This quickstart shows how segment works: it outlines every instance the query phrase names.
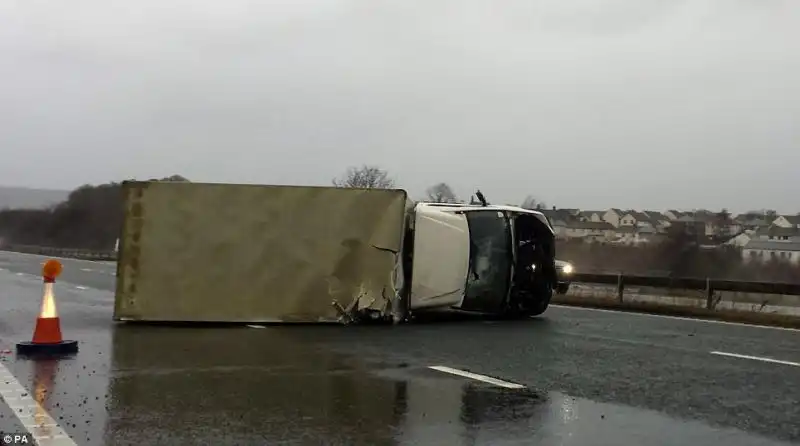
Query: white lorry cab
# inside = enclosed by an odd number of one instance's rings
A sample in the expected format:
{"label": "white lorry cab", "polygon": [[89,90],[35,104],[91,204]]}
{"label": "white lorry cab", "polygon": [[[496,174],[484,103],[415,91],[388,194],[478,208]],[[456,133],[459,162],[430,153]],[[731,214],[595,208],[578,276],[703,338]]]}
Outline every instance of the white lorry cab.
{"label": "white lorry cab", "polygon": [[411,312],[446,308],[516,317],[539,315],[547,309],[557,282],[554,231],[546,217],[540,212],[513,206],[429,203],[422,202],[414,205],[406,225],[406,240],[403,253],[406,289],[406,308]]}

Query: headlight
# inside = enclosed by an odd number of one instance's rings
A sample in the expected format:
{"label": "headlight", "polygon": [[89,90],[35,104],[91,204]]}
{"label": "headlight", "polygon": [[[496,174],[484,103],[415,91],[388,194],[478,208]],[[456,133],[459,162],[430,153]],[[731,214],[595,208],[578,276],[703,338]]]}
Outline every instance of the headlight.
{"label": "headlight", "polygon": [[563,271],[564,274],[571,274],[573,271],[573,266],[570,264],[565,264],[562,271]]}

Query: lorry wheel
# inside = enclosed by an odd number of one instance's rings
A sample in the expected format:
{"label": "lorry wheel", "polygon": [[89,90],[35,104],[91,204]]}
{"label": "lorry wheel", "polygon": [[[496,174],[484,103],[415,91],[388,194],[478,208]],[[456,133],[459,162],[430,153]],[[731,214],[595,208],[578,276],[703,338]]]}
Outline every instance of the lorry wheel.
{"label": "lorry wheel", "polygon": [[537,316],[543,314],[548,307],[553,295],[553,288],[552,284],[544,280],[541,285],[537,287],[534,299],[528,303],[526,310],[527,316]]}
{"label": "lorry wheel", "polygon": [[530,293],[525,293],[524,297],[520,295],[515,303],[510,306],[505,313],[505,317],[512,319],[526,318],[540,315],[545,312],[549,305],[554,291],[551,283],[542,280]]}

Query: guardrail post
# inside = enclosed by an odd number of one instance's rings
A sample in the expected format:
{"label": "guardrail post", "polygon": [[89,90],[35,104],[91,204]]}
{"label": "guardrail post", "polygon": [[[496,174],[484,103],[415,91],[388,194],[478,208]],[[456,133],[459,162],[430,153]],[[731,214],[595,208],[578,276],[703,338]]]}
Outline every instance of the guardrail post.
{"label": "guardrail post", "polygon": [[711,284],[711,282],[709,278],[707,276],[706,281],[706,290],[705,288],[707,302],[706,303],[706,307],[708,310],[712,310],[714,305],[713,300],[714,290]]}
{"label": "guardrail post", "polygon": [[622,273],[619,273],[617,279],[617,292],[618,296],[617,296],[620,303],[623,302],[624,283],[624,279]]}

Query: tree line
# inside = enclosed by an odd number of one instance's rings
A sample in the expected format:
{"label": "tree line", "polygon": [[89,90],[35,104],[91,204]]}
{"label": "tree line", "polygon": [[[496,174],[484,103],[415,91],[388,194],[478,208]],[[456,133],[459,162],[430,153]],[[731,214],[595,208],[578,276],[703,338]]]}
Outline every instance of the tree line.
{"label": "tree line", "polygon": [[[121,182],[113,182],[99,185],[84,185],[72,191],[64,202],[42,209],[0,209],[0,240],[5,244],[27,245],[100,250],[108,250],[113,249],[121,227],[124,214]],[[162,181],[189,181],[180,175],[173,175],[169,177],[152,180]]]}
{"label": "tree line", "polygon": [[[65,201],[44,209],[0,209],[0,243],[8,245],[30,245],[66,248],[108,250],[113,248],[119,233],[124,215],[121,181],[98,185],[84,185],[71,192]],[[385,170],[373,165],[363,165],[349,168],[340,176],[332,180],[332,186],[351,188],[373,188],[392,189],[396,187],[395,179]],[[461,202],[447,183],[437,183],[426,190],[426,201],[446,203],[454,203]],[[153,181],[190,181],[181,175],[173,175]]]}

